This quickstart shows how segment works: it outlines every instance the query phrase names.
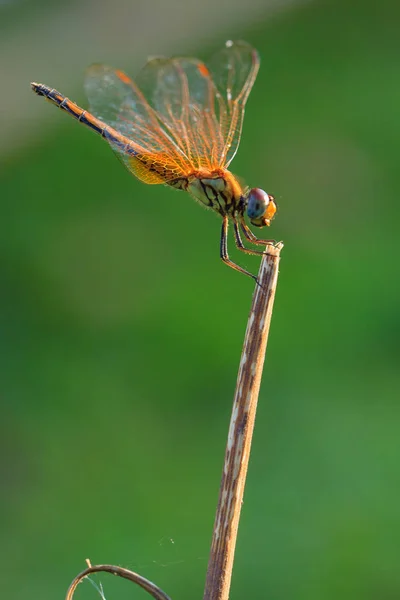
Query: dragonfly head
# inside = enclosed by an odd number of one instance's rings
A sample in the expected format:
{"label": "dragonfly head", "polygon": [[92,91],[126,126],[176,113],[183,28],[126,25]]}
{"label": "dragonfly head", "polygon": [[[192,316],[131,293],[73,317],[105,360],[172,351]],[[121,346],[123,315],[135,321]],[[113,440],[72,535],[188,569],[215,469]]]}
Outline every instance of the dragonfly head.
{"label": "dragonfly head", "polygon": [[260,188],[253,188],[248,191],[246,202],[246,213],[252,224],[259,227],[269,226],[276,212],[277,208],[274,197],[268,194]]}

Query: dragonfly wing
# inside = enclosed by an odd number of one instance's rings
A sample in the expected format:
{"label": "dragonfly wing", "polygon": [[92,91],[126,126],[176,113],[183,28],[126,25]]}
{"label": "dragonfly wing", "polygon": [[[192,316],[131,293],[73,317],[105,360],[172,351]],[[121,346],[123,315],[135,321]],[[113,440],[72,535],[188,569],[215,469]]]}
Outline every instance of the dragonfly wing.
{"label": "dragonfly wing", "polygon": [[94,65],[88,71],[85,84],[91,112],[97,117],[131,140],[135,156],[127,154],[110,142],[123,161],[138,178],[148,183],[165,183],[174,179],[183,178],[201,169],[213,170],[227,167],[237,151],[240,139],[245,104],[258,72],[259,60],[257,52],[245,42],[228,42],[225,48],[211,59],[209,67],[195,58],[156,58],[149,61],[143,68],[134,82],[122,72],[103,65]]}
{"label": "dragonfly wing", "polygon": [[112,148],[123,162],[134,175],[146,183],[165,183],[185,175],[191,166],[179,147],[163,126],[154,110],[150,105],[137,85],[123,72],[104,65],[94,65],[88,69],[85,80],[85,89],[89,102],[90,112],[118,132],[132,141],[132,149],[136,154],[127,154],[110,141]]}
{"label": "dragonfly wing", "polygon": [[164,128],[180,151],[186,158],[192,171],[204,168],[211,170],[219,166],[219,159],[224,147],[218,115],[219,109],[217,97],[218,93],[207,68],[201,61],[193,58],[175,58],[169,59],[157,58],[149,61],[136,78],[137,85],[148,99]]}
{"label": "dragonfly wing", "polygon": [[259,67],[259,57],[257,51],[247,43],[241,41],[235,42],[228,41],[224,48],[212,57],[208,64],[211,75],[217,92],[221,97],[219,104],[220,110],[218,115],[222,136],[224,140],[224,147],[220,159],[221,165],[227,167],[235,155],[239,145],[243,121],[245,105],[256,78]]}
{"label": "dragonfly wing", "polygon": [[212,170],[220,167],[226,168],[234,157],[239,144],[246,101],[256,78],[259,66],[259,59],[257,51],[245,42],[228,42],[225,48],[212,57],[207,66],[199,60],[192,58],[175,58],[169,59],[157,58],[149,61],[138,75],[136,82],[167,131],[193,170],[204,168]]}

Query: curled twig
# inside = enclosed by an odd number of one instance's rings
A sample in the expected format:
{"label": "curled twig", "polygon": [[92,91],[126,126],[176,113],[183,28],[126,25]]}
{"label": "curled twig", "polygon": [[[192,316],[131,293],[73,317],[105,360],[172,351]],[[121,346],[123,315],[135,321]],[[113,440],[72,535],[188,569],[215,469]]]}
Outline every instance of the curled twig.
{"label": "curled twig", "polygon": [[76,576],[72,582],[69,588],[66,596],[66,600],[72,600],[77,587],[89,574],[100,572],[107,572],[122,578],[127,579],[135,583],[148,592],[151,596],[157,600],[171,600],[169,596],[160,589],[160,588],[150,581],[136,573],[127,569],[121,567],[110,565],[99,565],[91,566],[89,561],[89,567]]}

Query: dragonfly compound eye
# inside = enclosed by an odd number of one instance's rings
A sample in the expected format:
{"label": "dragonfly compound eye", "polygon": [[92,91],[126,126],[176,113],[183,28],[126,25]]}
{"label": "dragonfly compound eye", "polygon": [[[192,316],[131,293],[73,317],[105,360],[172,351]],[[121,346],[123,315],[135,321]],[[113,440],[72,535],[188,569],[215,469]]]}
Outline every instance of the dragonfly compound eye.
{"label": "dragonfly compound eye", "polygon": [[276,205],[274,199],[275,198],[259,188],[253,188],[249,191],[247,206],[247,215],[253,225],[261,227],[267,225],[268,227],[276,211]]}

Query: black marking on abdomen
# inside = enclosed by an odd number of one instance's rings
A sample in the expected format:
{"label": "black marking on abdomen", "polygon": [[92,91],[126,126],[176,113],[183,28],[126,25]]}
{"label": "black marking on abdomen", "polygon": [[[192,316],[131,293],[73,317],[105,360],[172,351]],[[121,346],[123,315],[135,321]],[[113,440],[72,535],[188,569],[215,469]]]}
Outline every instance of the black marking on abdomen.
{"label": "black marking on abdomen", "polygon": [[42,84],[32,83],[31,86],[34,92],[39,96],[43,96],[54,104],[77,120],[101,135],[105,139],[116,149],[124,153],[135,157],[138,153],[132,146],[129,139],[121,134],[117,131],[92,115],[87,111],[81,108],[73,102],[56,90],[47,86]]}
{"label": "black marking on abdomen", "polygon": [[94,123],[86,117],[86,111],[82,113],[82,114],[78,119],[79,121],[98,133],[103,137],[108,140],[109,136],[106,136],[104,127],[99,127],[99,125],[95,123]]}

